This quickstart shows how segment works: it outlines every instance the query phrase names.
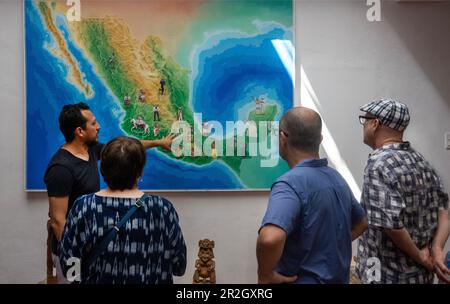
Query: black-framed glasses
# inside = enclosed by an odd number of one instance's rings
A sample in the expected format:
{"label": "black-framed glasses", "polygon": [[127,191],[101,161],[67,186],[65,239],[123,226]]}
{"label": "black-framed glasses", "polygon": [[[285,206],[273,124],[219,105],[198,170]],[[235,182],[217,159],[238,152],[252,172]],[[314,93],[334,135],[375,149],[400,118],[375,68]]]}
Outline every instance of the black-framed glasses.
{"label": "black-framed glasses", "polygon": [[377,119],[376,117],[372,117],[361,115],[360,114],[359,119],[360,124],[364,125],[367,121],[373,119]]}

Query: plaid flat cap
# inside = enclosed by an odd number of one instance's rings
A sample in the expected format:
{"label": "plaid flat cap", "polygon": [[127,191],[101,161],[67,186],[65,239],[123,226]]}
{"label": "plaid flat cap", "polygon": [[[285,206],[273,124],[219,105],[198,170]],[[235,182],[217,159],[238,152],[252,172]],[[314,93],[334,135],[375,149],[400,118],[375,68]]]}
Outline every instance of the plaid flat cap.
{"label": "plaid flat cap", "polygon": [[410,117],[408,107],[404,104],[399,102],[392,99],[379,99],[371,102],[359,108],[362,111],[371,114],[378,118],[382,124],[386,126],[396,130],[401,131],[405,130],[409,123]]}

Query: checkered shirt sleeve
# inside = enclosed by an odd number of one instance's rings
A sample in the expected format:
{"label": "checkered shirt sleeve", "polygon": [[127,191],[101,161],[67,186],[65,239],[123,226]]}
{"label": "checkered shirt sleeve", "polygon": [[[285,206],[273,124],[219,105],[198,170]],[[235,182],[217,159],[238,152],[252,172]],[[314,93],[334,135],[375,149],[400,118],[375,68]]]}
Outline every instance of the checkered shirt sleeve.
{"label": "checkered shirt sleeve", "polygon": [[390,173],[388,167],[376,167],[374,168],[368,168],[365,177],[363,196],[367,210],[366,211],[369,223],[371,225],[382,228],[393,229],[400,229],[404,227],[401,217],[402,212],[406,207],[404,200],[401,194],[397,189],[397,181],[395,180],[395,176]]}

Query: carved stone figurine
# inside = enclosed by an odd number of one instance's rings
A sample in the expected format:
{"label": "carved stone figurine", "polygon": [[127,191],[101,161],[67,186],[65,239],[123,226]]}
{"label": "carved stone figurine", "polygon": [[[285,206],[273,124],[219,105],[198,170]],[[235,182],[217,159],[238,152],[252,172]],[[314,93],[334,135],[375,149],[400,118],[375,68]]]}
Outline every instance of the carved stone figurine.
{"label": "carved stone figurine", "polygon": [[215,284],[216,282],[215,266],[213,250],[215,244],[213,240],[204,239],[199,241],[199,251],[198,255],[199,259],[196,260],[195,265],[196,269],[193,278],[193,284]]}

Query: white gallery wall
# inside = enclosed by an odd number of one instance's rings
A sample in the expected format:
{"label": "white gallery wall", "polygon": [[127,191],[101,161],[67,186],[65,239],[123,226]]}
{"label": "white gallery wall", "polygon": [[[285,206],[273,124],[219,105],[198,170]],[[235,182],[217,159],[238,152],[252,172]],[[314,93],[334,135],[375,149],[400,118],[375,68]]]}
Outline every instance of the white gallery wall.
{"label": "white gallery wall", "polygon": [[[363,0],[345,1],[296,1],[296,51],[320,103],[319,108],[343,158],[360,186],[363,170],[369,149],[362,144],[362,130],[357,119],[359,106],[377,97],[397,97],[409,105],[413,117],[405,137],[433,163],[445,181],[446,188],[450,190],[450,150],[444,150],[444,132],[450,132],[450,39],[447,32],[450,27],[450,2],[417,3],[390,1],[382,2],[381,22],[368,22],[366,18],[367,6]],[[23,44],[22,39],[22,1],[0,0],[0,100],[2,108],[0,115],[0,255],[0,283],[35,283],[45,278],[45,224],[47,217],[47,198],[45,193],[27,193],[23,192],[24,106]],[[216,241],[215,256],[218,283],[256,283],[256,267],[255,246],[257,231],[267,203],[267,193],[259,192],[190,192],[186,193],[162,193],[176,205],[188,248],[188,268],[184,277],[175,280],[179,283],[191,283],[199,239],[210,238]]]}

